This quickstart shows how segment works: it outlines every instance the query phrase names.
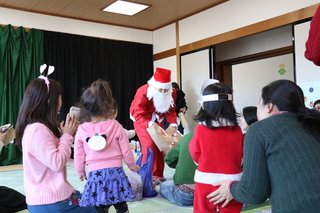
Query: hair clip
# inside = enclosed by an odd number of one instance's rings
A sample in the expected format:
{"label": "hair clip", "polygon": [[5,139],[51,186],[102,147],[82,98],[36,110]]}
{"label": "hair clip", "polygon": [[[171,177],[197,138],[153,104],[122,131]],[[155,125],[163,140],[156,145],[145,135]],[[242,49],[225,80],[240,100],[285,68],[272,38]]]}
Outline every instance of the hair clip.
{"label": "hair clip", "polygon": [[48,78],[49,75],[53,73],[55,68],[53,67],[55,66],[50,66],[48,67],[48,71],[46,76],[42,75],[45,70],[46,70],[47,66],[48,65],[44,64],[40,66],[40,75],[41,76],[37,77],[44,80],[46,85],[47,85],[48,91],[49,93],[49,86],[50,82]]}
{"label": "hair clip", "polygon": [[[216,94],[206,95],[202,96],[203,103],[204,102],[212,101],[227,100],[232,101],[232,94],[222,93],[218,93],[220,94]],[[227,95],[227,99],[220,97],[218,97],[223,95]]]}

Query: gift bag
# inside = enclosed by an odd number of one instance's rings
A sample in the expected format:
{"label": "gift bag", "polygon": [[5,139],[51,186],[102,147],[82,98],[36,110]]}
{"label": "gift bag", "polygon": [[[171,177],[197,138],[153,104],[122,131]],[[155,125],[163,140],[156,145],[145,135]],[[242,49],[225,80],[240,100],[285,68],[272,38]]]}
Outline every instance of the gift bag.
{"label": "gift bag", "polygon": [[143,188],[143,197],[153,197],[157,196],[158,192],[153,188],[152,181],[152,169],[153,159],[154,155],[152,149],[148,147],[147,155],[147,159],[144,165],[140,165],[142,164],[142,160],[143,154],[140,156],[136,162],[136,165],[140,166],[140,170],[137,173],[141,176]]}
{"label": "gift bag", "polygon": [[129,169],[125,171],[125,172],[128,178],[135,195],[135,198],[129,200],[130,202],[139,201],[142,199],[143,188],[142,179],[140,175],[138,173],[134,172],[133,172]]}
{"label": "gift bag", "polygon": [[164,152],[166,155],[170,149],[169,145],[173,143],[174,141],[174,140],[165,130],[155,123],[153,123],[147,130],[149,134],[157,146],[159,150]]}

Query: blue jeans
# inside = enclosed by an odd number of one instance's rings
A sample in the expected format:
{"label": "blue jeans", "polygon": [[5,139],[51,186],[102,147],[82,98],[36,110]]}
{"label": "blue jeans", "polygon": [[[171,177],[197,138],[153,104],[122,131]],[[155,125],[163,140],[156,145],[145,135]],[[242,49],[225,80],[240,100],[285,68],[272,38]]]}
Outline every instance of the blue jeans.
{"label": "blue jeans", "polygon": [[193,206],[194,194],[193,192],[188,191],[184,190],[180,187],[177,186],[179,185],[174,185],[174,184],[173,180],[168,180],[166,181],[161,183],[160,186],[160,194],[171,202],[178,205],[183,206]]}
{"label": "blue jeans", "polygon": [[81,199],[81,195],[79,191],[76,191],[76,193],[66,200],[57,202],[56,203],[40,205],[28,205],[28,211],[31,213],[71,213],[75,212],[80,213],[97,213],[97,212],[96,208],[92,206],[86,207],[81,207],[78,205],[78,201],[73,200],[80,197]]}

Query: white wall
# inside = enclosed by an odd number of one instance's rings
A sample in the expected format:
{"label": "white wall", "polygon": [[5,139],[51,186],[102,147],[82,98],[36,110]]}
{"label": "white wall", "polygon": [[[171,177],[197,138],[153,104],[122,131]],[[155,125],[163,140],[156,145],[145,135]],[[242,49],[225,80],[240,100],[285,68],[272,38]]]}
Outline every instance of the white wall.
{"label": "white wall", "polygon": [[182,80],[181,87],[185,93],[185,97],[188,108],[186,115],[188,122],[189,126],[185,128],[184,134],[186,134],[193,131],[197,124],[194,120],[194,116],[199,112],[200,106],[198,102],[200,100],[200,91],[203,81],[209,79],[209,49],[204,50],[182,56],[181,60]]}
{"label": "white wall", "polygon": [[155,61],[154,64],[154,72],[157,67],[168,69],[171,70],[171,78],[172,82],[177,82],[177,69],[175,65],[176,65],[176,56],[171,56],[173,57],[170,57]]}
{"label": "white wall", "polygon": [[[181,46],[224,33],[266,20],[291,12],[316,4],[320,3],[319,0],[267,0],[231,0],[192,16],[179,21],[179,41]],[[160,39],[154,39],[153,44],[155,53],[160,50],[170,49],[174,48],[173,45],[175,38],[162,40]],[[160,38],[165,33],[168,35],[172,35],[174,31],[173,27],[161,29],[154,31],[154,38]],[[288,39],[280,46],[288,46]],[[286,33],[279,36],[283,39]],[[246,51],[240,53],[246,55]],[[267,47],[269,50],[271,47]],[[228,57],[232,57],[230,54]],[[171,66],[177,66],[175,64]],[[251,51],[250,49],[248,55]]]}
{"label": "white wall", "polygon": [[100,24],[91,22],[81,21],[70,19],[34,13],[30,13],[22,11],[4,8],[0,7],[0,24],[6,25],[10,24],[13,26],[21,26],[25,28],[33,28],[51,31],[59,32],[82,35],[103,38],[126,41],[149,44],[153,44],[152,37],[152,32],[148,31],[115,26],[111,25]]}
{"label": "white wall", "polygon": [[320,67],[315,65],[304,57],[305,47],[305,42],[308,38],[308,35],[310,26],[310,22],[304,22],[294,26],[295,40],[295,50],[296,72],[296,80],[297,84],[301,87],[304,93],[305,97],[305,105],[310,108],[314,107],[313,106],[313,102],[320,99]]}
{"label": "white wall", "polygon": [[175,24],[172,24],[155,31],[153,31],[153,43],[160,44],[162,45],[155,45],[153,49],[154,54],[168,50],[174,48],[176,48],[176,31]]}
{"label": "white wall", "polygon": [[271,50],[284,47],[291,46],[292,44],[292,25],[282,27],[253,35],[226,42],[215,46],[216,52],[216,60],[217,62],[226,60],[257,53]]}
{"label": "white wall", "polygon": [[213,36],[217,35],[236,29],[266,20],[272,18],[306,7],[319,3],[319,0],[277,0],[230,0],[226,2],[182,20],[179,23],[180,45],[184,45]]}
{"label": "white wall", "polygon": [[[293,62],[293,54],[288,54],[280,56],[274,57],[236,65],[232,66],[232,76],[234,95],[234,99],[233,99],[236,111],[240,113],[244,107],[249,106],[257,106],[259,99],[261,95],[261,89],[272,81],[280,79],[286,79],[294,81]],[[279,65],[284,63],[286,72],[282,76],[278,71],[280,70]]]}

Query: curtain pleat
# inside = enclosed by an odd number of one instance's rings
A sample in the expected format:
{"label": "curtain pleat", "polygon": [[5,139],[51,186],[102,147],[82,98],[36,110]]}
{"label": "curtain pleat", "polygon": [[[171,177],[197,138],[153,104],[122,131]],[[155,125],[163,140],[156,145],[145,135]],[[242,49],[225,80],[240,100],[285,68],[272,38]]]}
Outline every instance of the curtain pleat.
{"label": "curtain pleat", "polygon": [[[20,27],[16,29],[10,25],[0,27],[0,102],[1,111],[0,118],[0,125],[10,123],[15,126],[16,120],[21,104],[24,92],[28,84],[39,75],[39,68],[43,60],[43,31],[34,29],[26,32],[24,28]],[[20,164],[22,160],[21,153],[21,149],[14,144],[10,144],[3,148],[0,157],[0,165]]]}
{"label": "curtain pleat", "polygon": [[[32,29],[27,32],[21,27],[15,29],[10,25],[0,27],[0,103],[1,110],[0,119],[0,125],[8,123],[15,125],[25,90],[29,83],[35,78],[39,76],[39,66],[44,63],[55,66],[55,72],[49,77],[59,81],[64,88],[63,99],[63,103],[60,113],[60,120],[64,119],[71,106],[76,104],[84,89],[97,79],[103,79],[109,81],[111,85],[114,97],[118,103],[118,115],[117,119],[126,129],[133,129],[133,124],[129,117],[129,108],[132,100],[137,88],[143,85],[149,80],[153,73],[153,54],[152,45],[87,37],[83,36]],[[22,162],[22,158],[21,149],[13,143],[3,148],[0,157],[0,165],[5,165],[18,164]]]}
{"label": "curtain pleat", "polygon": [[90,85],[94,81],[98,79],[106,80],[110,82],[114,97],[118,103],[119,110],[117,119],[124,127],[129,129],[133,128],[132,122],[129,117],[129,108],[132,100],[137,88],[146,83],[151,77],[153,73],[153,54],[152,45],[129,42],[95,38],[54,32],[44,31],[44,61],[49,65],[55,66],[56,70],[50,77],[59,81],[62,85],[64,90],[62,99],[63,103],[60,112],[60,119],[64,120],[69,108],[77,103],[84,89]]}

